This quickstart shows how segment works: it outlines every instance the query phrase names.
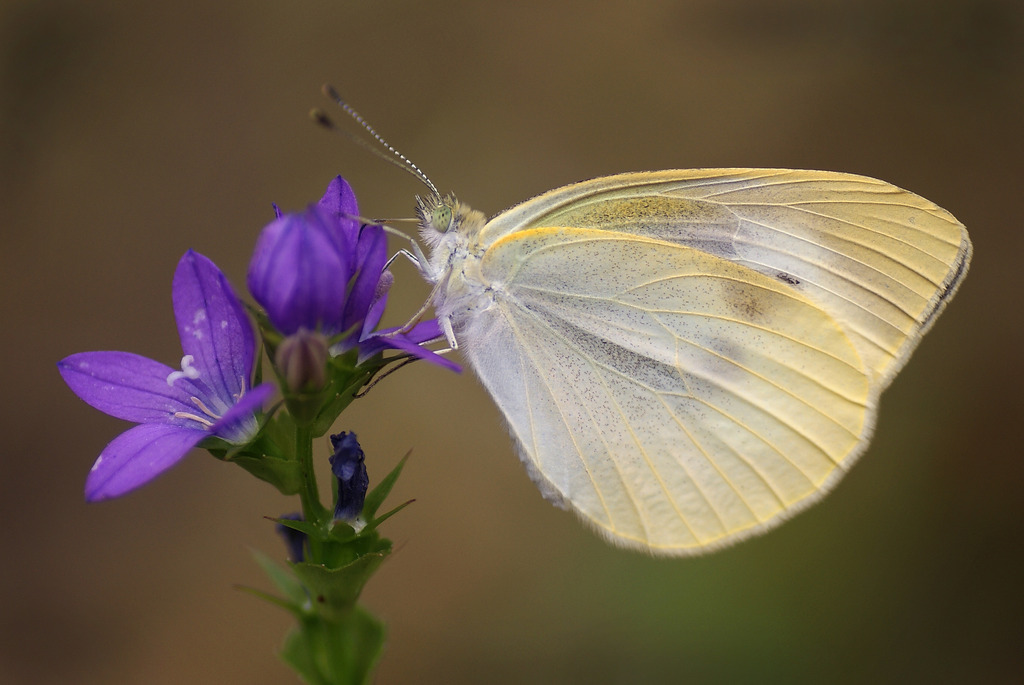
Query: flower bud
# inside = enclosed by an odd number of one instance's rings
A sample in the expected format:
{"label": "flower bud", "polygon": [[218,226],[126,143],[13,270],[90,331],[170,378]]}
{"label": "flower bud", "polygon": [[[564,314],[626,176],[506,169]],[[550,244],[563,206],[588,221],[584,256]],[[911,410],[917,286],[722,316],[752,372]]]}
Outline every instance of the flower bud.
{"label": "flower bud", "polygon": [[323,388],[327,382],[328,341],[324,335],[302,328],[296,333],[285,338],[278,347],[275,354],[275,365],[284,379],[285,385],[292,394],[315,392]]}
{"label": "flower bud", "polygon": [[248,286],[254,298],[265,310],[273,326],[285,336],[297,333],[299,329],[320,330],[329,335],[339,333],[346,304],[346,294],[352,273],[347,255],[342,254],[336,229],[337,221],[325,211],[312,207],[302,214],[286,214],[268,224],[260,235],[248,271]]}
{"label": "flower bud", "polygon": [[362,510],[369,482],[364,460],[364,454],[354,433],[343,432],[337,435],[330,436],[334,452],[330,460],[333,475],[337,478],[338,491],[334,517],[354,524]]}

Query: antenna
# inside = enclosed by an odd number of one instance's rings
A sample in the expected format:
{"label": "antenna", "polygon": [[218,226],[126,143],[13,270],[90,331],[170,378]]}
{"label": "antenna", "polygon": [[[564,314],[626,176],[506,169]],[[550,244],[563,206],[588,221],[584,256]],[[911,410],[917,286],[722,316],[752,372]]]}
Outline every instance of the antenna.
{"label": "antenna", "polygon": [[399,167],[414,176],[426,186],[435,197],[441,197],[436,187],[419,167],[383,139],[364,118],[346,102],[330,84],[325,84],[322,89],[323,94],[331,99],[381,146],[391,154],[385,154],[362,138],[338,128],[330,118],[322,111],[318,109],[312,110],[310,114],[316,123],[331,131],[344,135],[357,144],[387,162]]}

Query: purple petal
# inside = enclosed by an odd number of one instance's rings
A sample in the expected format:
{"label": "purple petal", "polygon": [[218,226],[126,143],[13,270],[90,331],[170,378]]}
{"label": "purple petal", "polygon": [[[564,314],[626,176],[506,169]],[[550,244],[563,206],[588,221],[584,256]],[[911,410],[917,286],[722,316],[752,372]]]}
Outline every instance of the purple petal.
{"label": "purple petal", "polygon": [[357,202],[354,192],[346,180],[339,175],[330,182],[324,194],[317,205],[340,219],[347,220],[351,217],[358,217],[359,213]]}
{"label": "purple petal", "polygon": [[349,294],[341,329],[346,330],[367,318],[367,313],[373,303],[378,283],[387,258],[386,235],[380,226],[370,225],[363,228],[360,235],[357,248],[359,269]]}
{"label": "purple petal", "polygon": [[361,222],[357,219],[359,212],[354,192],[349,184],[341,176],[337,176],[330,183],[324,195],[318,203],[317,207],[327,213],[334,220],[336,238],[339,243],[339,251],[346,263],[350,276],[358,266],[356,247],[360,232]]}
{"label": "purple petal", "polygon": [[229,404],[234,397],[242,395],[248,385],[254,364],[255,340],[252,327],[244,308],[225,277],[211,260],[189,249],[181,259],[175,273],[172,288],[175,315],[184,354],[194,356],[193,366],[199,371],[199,378],[209,386],[213,394]]}
{"label": "purple petal", "polygon": [[205,431],[168,425],[148,423],[134,427],[123,433],[108,444],[95,463],[87,478],[85,492],[87,501],[93,502],[122,495],[145,484],[171,467],[183,458],[191,448],[209,434]]}
{"label": "purple petal", "polygon": [[[380,331],[359,343],[359,362],[389,348],[398,349],[411,355],[457,372],[461,372],[461,366],[450,360],[420,345],[406,334],[385,335],[398,329],[393,328]],[[422,342],[440,337],[440,332],[435,319],[419,324],[409,332]],[[433,332],[439,333],[430,337],[424,337]]]}
{"label": "purple petal", "polygon": [[[437,319],[430,319],[428,320],[419,322],[401,336],[416,344],[438,340],[444,337]],[[382,337],[389,340],[389,334],[399,330],[402,327],[391,327],[374,332],[372,337]]]}
{"label": "purple petal", "polygon": [[264,404],[274,393],[276,386],[271,383],[263,383],[248,392],[210,428],[210,433],[233,443],[240,444],[247,442],[253,438],[258,431],[259,427],[253,413],[260,409]]}
{"label": "purple petal", "polygon": [[261,233],[248,272],[248,286],[255,299],[263,306],[272,322],[282,333],[289,335],[301,328],[312,330],[322,329],[329,334],[340,331],[348,279],[352,276],[339,250],[333,219],[321,210],[312,208],[302,215],[289,214],[269,224]]}
{"label": "purple petal", "polygon": [[426,348],[402,336],[395,336],[389,339],[389,346],[405,352],[411,355],[451,370],[457,372],[461,372],[461,366],[453,361]]}
{"label": "purple petal", "polygon": [[421,321],[403,335],[416,344],[437,340],[444,337],[437,319],[432,319],[425,321]]}
{"label": "purple petal", "polygon": [[176,412],[196,412],[191,400],[193,387],[186,379],[181,379],[174,386],[168,385],[167,379],[174,369],[148,358],[125,352],[87,352],[71,355],[58,363],[59,372],[72,391],[91,406],[117,418],[140,423],[174,423],[181,426],[183,422],[174,418]]}
{"label": "purple petal", "polygon": [[394,280],[393,274],[388,270],[384,270],[380,275],[373,297],[373,301],[367,312],[360,337],[360,339],[370,336],[379,323],[386,307],[388,295]]}

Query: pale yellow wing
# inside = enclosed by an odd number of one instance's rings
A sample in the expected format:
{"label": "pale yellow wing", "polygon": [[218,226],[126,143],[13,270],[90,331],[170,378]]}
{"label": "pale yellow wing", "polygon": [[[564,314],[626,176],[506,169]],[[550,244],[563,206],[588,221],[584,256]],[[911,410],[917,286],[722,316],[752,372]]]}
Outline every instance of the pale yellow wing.
{"label": "pale yellow wing", "polygon": [[791,287],[838,321],[867,367],[873,385],[881,390],[889,383],[956,289],[966,273],[972,249],[965,229],[952,215],[924,198],[872,178],[831,172],[751,169],[699,169],[628,174],[602,178],[556,189],[502,213],[487,224],[481,236],[482,244],[491,244],[517,231],[544,226],[584,227],[655,238],[695,248],[756,271]]}
{"label": "pale yellow wing", "polygon": [[574,228],[543,228],[515,231],[490,244],[479,267],[494,300],[457,323],[465,354],[504,414],[531,475],[548,498],[569,507],[615,542],[664,554],[689,554],[720,546],[765,529],[821,495],[864,448],[871,429],[875,394],[856,347],[831,315],[789,283],[706,252],[672,242],[612,231]]}

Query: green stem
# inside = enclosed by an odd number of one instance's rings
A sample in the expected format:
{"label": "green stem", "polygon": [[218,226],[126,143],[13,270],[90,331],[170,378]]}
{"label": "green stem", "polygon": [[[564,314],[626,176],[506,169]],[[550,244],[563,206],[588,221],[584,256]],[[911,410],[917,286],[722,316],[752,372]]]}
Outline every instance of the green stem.
{"label": "green stem", "polygon": [[[312,434],[309,424],[296,426],[296,455],[299,465],[303,484],[300,496],[304,519],[320,528],[324,525],[324,508],[320,501],[313,462],[312,449]],[[309,540],[310,548],[310,561],[317,563],[322,563],[322,551],[321,536],[310,536]]]}

